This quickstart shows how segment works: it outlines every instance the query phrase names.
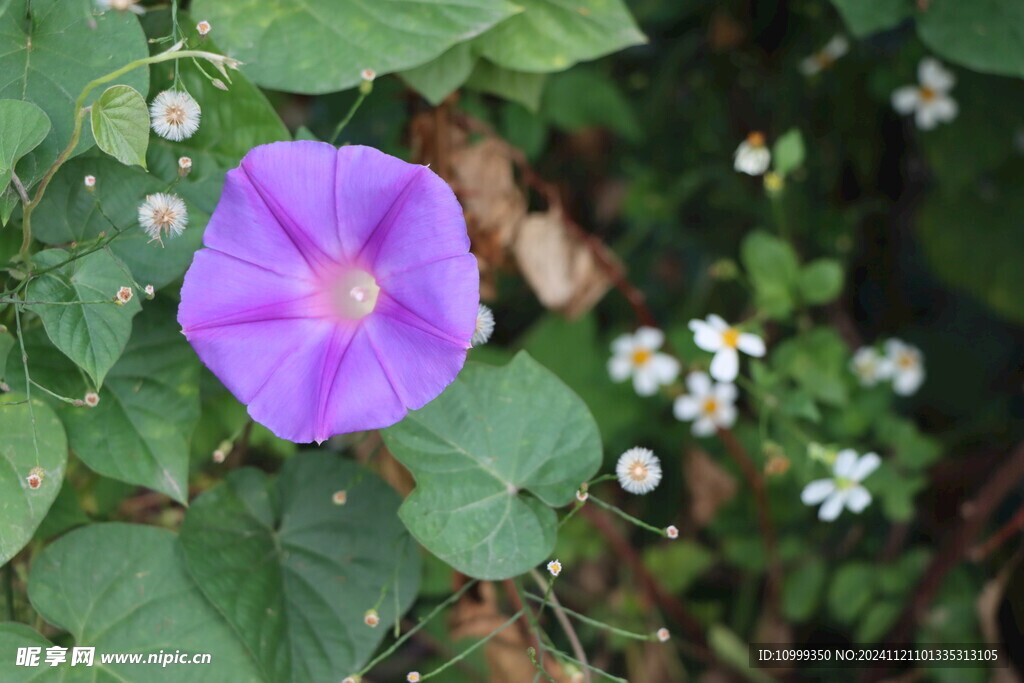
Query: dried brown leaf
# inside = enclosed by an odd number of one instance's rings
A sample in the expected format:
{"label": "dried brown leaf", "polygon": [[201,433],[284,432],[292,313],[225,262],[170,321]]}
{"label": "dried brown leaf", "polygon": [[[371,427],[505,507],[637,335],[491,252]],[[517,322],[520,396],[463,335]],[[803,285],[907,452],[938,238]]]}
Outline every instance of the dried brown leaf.
{"label": "dried brown leaf", "polygon": [[697,528],[703,527],[713,519],[719,507],[733,498],[738,490],[735,478],[713,460],[702,449],[692,448],[687,453],[684,466],[686,480],[690,495],[690,514]]}

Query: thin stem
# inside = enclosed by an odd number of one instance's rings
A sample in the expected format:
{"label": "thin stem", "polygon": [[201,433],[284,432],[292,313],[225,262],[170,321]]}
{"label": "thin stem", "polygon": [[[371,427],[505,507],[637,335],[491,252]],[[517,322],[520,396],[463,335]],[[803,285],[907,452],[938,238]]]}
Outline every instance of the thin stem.
{"label": "thin stem", "polygon": [[620,683],[630,683],[627,679],[621,678],[613,675],[599,668],[582,661],[576,659],[564,653],[545,645],[543,649],[559,657],[569,661],[581,667],[586,672],[592,671],[599,674],[605,678]]}
{"label": "thin stem", "polygon": [[[626,638],[637,640],[653,642],[657,640],[656,636],[651,634],[643,634],[624,630],[586,616],[569,608],[559,605],[559,608],[569,615],[581,622],[586,624]],[[526,593],[526,598],[531,601],[539,603],[543,602],[542,598],[530,593]]]}
{"label": "thin stem", "polygon": [[387,649],[371,661],[360,670],[357,675],[361,676],[392,654],[406,641],[433,619],[436,615],[459,599],[468,590],[477,583],[477,579],[472,579],[451,596],[437,606],[423,619],[398,639]]}
{"label": "thin stem", "polygon": [[421,676],[421,680],[427,680],[437,675],[466,658],[470,654],[478,648],[489,641],[506,628],[517,620],[523,615],[524,607],[486,636],[464,650],[457,656],[443,664],[433,671]]}
{"label": "thin stem", "polygon": [[[580,641],[560,602],[555,594],[549,589],[547,597],[551,604],[557,619],[570,642],[570,644],[575,655],[587,668],[584,669],[584,683],[591,683],[587,662],[587,657]],[[531,569],[530,573],[534,580],[540,587],[544,588],[546,583],[536,569]]]}
{"label": "thin stem", "polygon": [[16,173],[12,169],[11,174],[11,181],[22,201],[23,205],[27,204],[29,201],[28,195],[25,187]]}
{"label": "thin stem", "polygon": [[537,653],[535,648],[531,646],[527,649],[527,653],[531,662],[537,668],[538,672],[534,680],[535,682],[538,677],[542,675],[551,683],[558,683],[547,671],[537,659]]}
{"label": "thin stem", "polygon": [[603,501],[591,494],[588,499],[603,508],[610,511],[629,522],[635,525],[655,533],[663,537],[667,537],[665,530],[652,526],[641,520],[632,516],[615,506],[609,503]]}
{"label": "thin stem", "polygon": [[332,134],[330,140],[332,144],[337,144],[337,139],[351,120],[358,109],[369,94],[360,90],[360,93],[344,118],[339,123]]}
{"label": "thin stem", "polygon": [[33,444],[36,455],[37,464],[41,458],[39,450],[36,425],[36,420],[33,407],[31,393],[31,387],[32,383],[29,372],[28,365],[28,358],[24,343],[20,312],[20,307],[16,304],[14,308],[15,313],[17,336],[20,348],[26,387],[25,391],[32,429]]}

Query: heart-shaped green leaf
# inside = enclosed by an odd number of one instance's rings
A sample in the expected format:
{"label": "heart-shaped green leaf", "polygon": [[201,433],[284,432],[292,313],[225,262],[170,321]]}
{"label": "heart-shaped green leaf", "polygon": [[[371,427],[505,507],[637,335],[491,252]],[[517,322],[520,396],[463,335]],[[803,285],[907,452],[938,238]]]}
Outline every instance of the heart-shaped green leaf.
{"label": "heart-shaped green leaf", "polygon": [[[29,541],[60,491],[67,457],[67,445],[63,427],[52,410],[35,396],[30,405],[21,393],[0,393],[0,495],[0,565],[5,564]],[[35,489],[30,488],[27,478],[32,470],[37,467],[42,469],[42,483]]]}
{"label": "heart-shaped green leaf", "polygon": [[470,363],[438,398],[382,433],[390,450],[416,477],[417,487],[398,511],[405,525],[427,549],[463,573],[486,580],[516,576],[543,561],[554,548],[557,522],[553,507],[569,504],[580,484],[592,476],[601,464],[601,445],[597,427],[584,402],[563,383],[523,351],[502,368]]}
{"label": "heart-shaped green leaf", "polygon": [[45,138],[50,129],[50,121],[43,110],[34,104],[19,100],[0,100],[0,193],[5,189],[10,181],[13,170],[18,161],[41,143]]}
{"label": "heart-shaped green leaf", "polygon": [[146,168],[146,152],[149,140],[149,127],[150,121],[146,102],[140,93],[129,86],[115,85],[105,90],[92,106],[91,115],[91,124],[94,137],[99,148],[126,165],[138,165]]}
{"label": "heart-shaped green leaf", "polygon": [[[109,11],[97,16],[88,10],[85,3],[63,0],[14,0],[0,19],[0,98],[15,98],[33,102],[48,114],[52,127],[43,142],[17,165],[18,173],[26,187],[32,187],[70,141],[74,124],[74,103],[88,83],[128,63],[148,56],[146,38],[134,14],[129,12]],[[131,86],[141,93],[148,90],[148,69],[139,68],[122,75],[115,82]],[[76,152],[86,151],[94,143],[89,127],[85,126]],[[100,95],[98,88],[85,100],[87,105]]]}
{"label": "heart-shaped green leaf", "polygon": [[[108,374],[97,407],[72,406],[58,401],[54,404],[67,429],[71,447],[91,469],[112,478],[163,492],[180,502],[186,503],[190,437],[199,418],[198,383],[198,362],[192,350],[178,332],[172,305],[159,299],[146,303],[144,312],[135,319],[132,334],[123,354]],[[26,345],[33,379],[60,395],[81,397],[89,388],[67,359],[61,354],[36,330],[26,334]],[[12,370],[21,366],[12,357],[7,364],[13,386],[22,390],[22,381]]]}
{"label": "heart-shaped green leaf", "polygon": [[416,67],[429,61],[457,43],[472,38],[520,10],[518,6],[506,0],[392,0],[382,3],[378,0],[254,0],[198,0],[192,4],[192,14],[210,21],[222,46],[245,63],[244,71],[258,84],[267,88],[312,94],[331,92],[355,86],[360,82],[362,69],[371,68],[380,74]]}
{"label": "heart-shaped green leaf", "polygon": [[[29,596],[34,608],[49,622],[70,632],[76,645],[95,648],[94,666],[72,666],[68,663],[56,667],[75,680],[104,681],[264,681],[250,655],[215,608],[206,601],[187,572],[179,543],[172,532],[155,527],[115,523],[89,525],[68,533],[43,551],[34,562],[29,582]],[[102,653],[140,653],[144,662],[151,655],[179,653],[185,655],[210,654],[209,663],[145,664],[100,663]],[[9,627],[0,632],[0,645],[31,641],[31,635]],[[41,669],[28,669],[37,675]]]}
{"label": "heart-shaped green leaf", "polygon": [[[131,333],[131,319],[140,309],[137,296],[124,305],[115,305],[114,299],[121,286],[130,286],[130,281],[111,254],[101,250],[92,253],[34,278],[27,288],[27,299],[53,305],[33,305],[31,310],[41,318],[48,335],[55,345],[89,375],[96,387],[101,386],[107,373],[120,356]],[[68,259],[71,253],[60,249],[51,249],[35,254],[34,261],[39,270],[54,267]]]}
{"label": "heart-shaped green leaf", "polygon": [[[234,471],[224,483],[194,500],[180,531],[189,569],[208,599],[223,613],[261,666],[267,681],[338,681],[359,668],[378,645],[388,625],[396,621],[414,600],[418,587],[420,562],[417,547],[395,516],[400,498],[374,475],[333,454],[309,451],[287,461],[275,484],[254,468]],[[375,606],[381,596],[379,629],[368,628],[363,621],[365,611]],[[341,505],[333,499],[337,492],[344,491],[348,501]]]}

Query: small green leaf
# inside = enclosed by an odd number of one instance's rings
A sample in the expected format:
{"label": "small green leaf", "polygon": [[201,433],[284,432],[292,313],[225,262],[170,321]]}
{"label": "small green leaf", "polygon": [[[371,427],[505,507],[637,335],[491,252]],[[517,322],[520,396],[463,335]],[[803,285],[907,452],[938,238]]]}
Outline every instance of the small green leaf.
{"label": "small green leaf", "polygon": [[50,129],[50,121],[45,112],[33,103],[19,100],[0,100],[0,191],[4,190],[10,182],[13,170],[19,160],[38,146],[46,137]]}
{"label": "small green leaf", "polygon": [[[131,319],[140,310],[138,295],[125,305],[115,305],[114,298],[120,287],[129,285],[130,281],[107,251],[96,251],[33,279],[27,289],[27,300],[47,302],[54,305],[32,305],[31,310],[39,316],[50,339],[58,348],[88,374],[97,388],[101,386],[107,373],[120,356],[131,334]],[[49,249],[35,255],[34,262],[39,269],[53,267],[69,258],[72,254],[60,249]]]}
{"label": "small green leaf", "polygon": [[[51,507],[60,490],[67,458],[67,445],[63,427],[52,410],[37,398],[33,398],[31,408],[22,393],[1,393],[0,398],[0,468],[0,559],[0,565],[5,564],[27,544]],[[31,470],[39,466],[44,472],[42,483],[38,489],[31,489],[26,480]]]}
{"label": "small green leaf", "polygon": [[54,645],[49,640],[26,625],[18,622],[5,622],[0,624],[0,652],[12,653],[12,656],[0,658],[0,679],[7,683],[25,683],[42,681],[46,683],[63,680],[63,670],[41,671],[40,668],[18,665],[15,653],[21,648],[33,647],[40,648],[40,663],[45,660],[45,649]]}
{"label": "small green leaf", "polygon": [[772,318],[784,318],[792,311],[799,273],[799,264],[793,248],[785,241],[761,231],[754,231],[747,236],[741,246],[741,259],[755,290],[756,305]]}
{"label": "small green leaf", "polygon": [[805,157],[805,146],[802,133],[794,127],[778,138],[773,147],[773,155],[774,169],[778,174],[785,176],[802,167]]}
{"label": "small green leaf", "polygon": [[470,43],[464,42],[454,46],[434,59],[418,67],[401,72],[401,78],[433,105],[438,105],[450,94],[459,88],[471,76],[477,57],[472,53]]}
{"label": "small green leaf", "polygon": [[665,588],[678,596],[685,593],[692,583],[709,569],[716,562],[713,553],[699,543],[685,539],[679,539],[670,544],[652,545],[645,549],[643,556],[645,566],[655,575],[661,577]]}
{"label": "small green leaf", "polygon": [[126,165],[137,165],[146,168],[146,151],[148,147],[150,118],[145,100],[139,92],[129,86],[115,85],[105,90],[92,106],[91,115],[91,124],[94,137],[99,148]]}
{"label": "small green leaf", "polygon": [[641,126],[633,110],[630,100],[624,96],[611,78],[595,69],[581,66],[565,72],[553,75],[544,91],[541,108],[541,114],[557,127],[571,131],[593,126],[604,126],[632,142],[639,141],[643,134]]}
{"label": "small green leaf", "polygon": [[[174,533],[157,527],[116,523],[88,525],[66,534],[44,550],[33,563],[28,590],[32,605],[46,621],[69,632],[76,645],[96,647],[95,666],[81,669],[83,680],[137,681],[142,679],[174,681],[218,680],[245,683],[265,680],[231,627],[203,597],[186,570],[181,549]],[[211,660],[203,665],[177,665],[140,677],[140,668],[158,669],[151,665],[100,663],[100,653],[127,652],[142,653],[144,658],[162,652],[192,655],[209,652]]]}
{"label": "small green leaf", "polygon": [[918,33],[924,43],[944,58],[979,71],[1009,76],[1024,77],[1024,42],[1021,35],[1021,28],[1024,24],[1024,4],[1017,0],[931,0],[926,10],[918,13],[917,20]]}
{"label": "small green leaf", "polygon": [[[502,368],[470,363],[438,398],[382,433],[390,450],[412,473],[418,485],[399,510],[400,516],[413,535],[432,553],[467,575],[488,579],[513,577],[544,561],[554,548],[557,520],[552,507],[570,503],[580,483],[593,476],[601,463],[601,446],[596,424],[581,399],[523,351]],[[458,486],[451,485],[457,475]]]}
{"label": "small green leaf", "polygon": [[852,33],[858,38],[866,36],[876,32],[893,28],[912,15],[913,7],[912,3],[907,0],[832,0]]}
{"label": "small green leaf", "polygon": [[856,643],[874,643],[882,638],[896,622],[902,610],[902,601],[885,600],[871,605],[862,619],[856,630]]}
{"label": "small green leaf", "polygon": [[808,620],[815,612],[818,606],[827,575],[824,561],[817,557],[813,557],[806,560],[793,569],[786,573],[782,593],[782,605],[783,615],[791,621],[802,622]]}
{"label": "small green leaf", "polygon": [[828,593],[828,604],[831,612],[840,622],[849,623],[859,615],[871,599],[875,592],[874,580],[875,576],[875,570],[869,563],[857,561],[844,564],[833,574]]}
{"label": "small green leaf", "polygon": [[776,370],[791,377],[803,389],[820,401],[835,406],[843,406],[847,403],[850,372],[847,366],[849,353],[845,344],[834,330],[820,326],[780,343],[772,352],[772,363]]}
{"label": "small green leaf", "polygon": [[511,101],[520,103],[532,112],[537,112],[547,77],[545,74],[529,73],[511,70],[497,66],[483,58],[476,62],[472,73],[465,84],[467,88],[495,95]]}
{"label": "small green leaf", "polygon": [[[274,485],[263,472],[248,468],[232,472],[224,483],[202,495],[192,503],[181,529],[181,540],[189,570],[208,599],[227,619],[260,666],[267,681],[337,681],[359,669],[378,646],[390,626],[401,617],[416,598],[420,569],[418,549],[394,514],[401,499],[377,477],[337,455],[320,451],[303,453],[287,461]],[[382,624],[375,630],[364,625],[363,614],[376,605],[383,592],[384,599],[378,608]],[[345,504],[337,504],[331,499],[338,490],[348,494]]]}
{"label": "small green leaf", "polygon": [[508,18],[474,41],[474,49],[492,63],[510,70],[539,73],[562,71],[581,61],[591,60],[627,47],[648,42],[622,0],[515,0],[525,11]]}
{"label": "small green leaf", "polygon": [[819,305],[827,303],[838,297],[842,292],[844,280],[843,269],[839,262],[833,259],[822,258],[813,261],[802,268],[799,277],[799,288],[801,296],[804,302],[810,305]]}

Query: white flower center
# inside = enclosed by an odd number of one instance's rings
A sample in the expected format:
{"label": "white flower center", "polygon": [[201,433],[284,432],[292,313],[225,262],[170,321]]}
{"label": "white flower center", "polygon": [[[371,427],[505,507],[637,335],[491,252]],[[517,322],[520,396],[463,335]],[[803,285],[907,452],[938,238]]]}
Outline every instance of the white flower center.
{"label": "white flower center", "polygon": [[648,468],[644,463],[637,461],[632,464],[629,469],[629,475],[632,480],[638,482],[644,482],[648,477]]}
{"label": "white flower center", "polygon": [[365,271],[358,269],[351,269],[346,271],[331,285],[331,302],[336,313],[342,318],[354,320],[360,319],[372,312],[376,305],[380,289],[372,275]]}

